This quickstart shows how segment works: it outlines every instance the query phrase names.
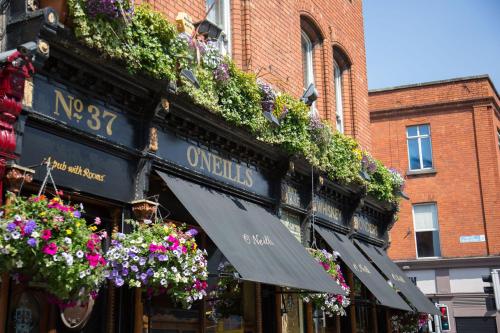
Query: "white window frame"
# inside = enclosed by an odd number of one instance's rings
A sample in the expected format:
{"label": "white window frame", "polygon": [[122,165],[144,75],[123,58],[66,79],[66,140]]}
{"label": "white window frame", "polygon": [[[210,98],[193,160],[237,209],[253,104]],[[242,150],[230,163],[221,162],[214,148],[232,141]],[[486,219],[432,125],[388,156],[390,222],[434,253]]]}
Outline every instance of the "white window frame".
{"label": "white window frame", "polygon": [[[222,29],[222,33],[219,39],[219,46],[222,54],[225,55],[231,56],[232,51],[231,28],[231,5],[230,0],[215,0],[212,2],[216,3],[209,14],[207,18],[217,25]],[[210,8],[209,1],[211,0],[206,0],[206,10],[208,11]],[[218,13],[213,11],[218,9],[222,9]],[[211,19],[212,14],[216,18],[215,20]]]}
{"label": "white window frame", "polygon": [[[433,153],[431,133],[431,128],[430,124],[421,124],[417,125],[406,126],[407,149],[408,161],[408,166],[410,171],[426,170],[430,170],[434,169]],[[420,168],[416,169],[411,169],[411,158],[409,145],[410,139],[417,139],[418,146],[419,160]],[[430,145],[430,149],[431,167],[423,167],[423,161],[421,141],[424,138],[429,138]],[[410,127],[417,127],[417,136],[409,136],[408,131]],[[428,126],[428,130],[429,134],[420,134],[420,126]]]}
{"label": "white window frame", "polygon": [[336,114],[336,128],[340,133],[344,133],[344,126],[343,103],[343,85],[342,78],[343,72],[337,62],[334,59],[334,86],[335,92]]}
{"label": "white window frame", "polygon": [[[415,250],[416,258],[419,259],[427,259],[440,258],[442,257],[441,246],[441,239],[438,216],[438,210],[437,203],[433,202],[429,202],[427,203],[423,203],[413,204],[412,207],[412,213],[414,233]],[[439,256],[420,257],[418,254],[417,233],[418,232],[428,232],[431,231],[437,231],[439,240],[438,246],[439,246]],[[437,227],[435,228],[430,228],[422,229],[417,230],[416,223],[414,208],[416,206],[430,206],[430,205],[434,206]],[[438,252],[435,248],[434,252]]]}
{"label": "white window frame", "polygon": [[[314,84],[314,65],[313,48],[313,44],[310,38],[304,30],[301,30],[301,51],[302,53],[305,44],[305,59],[306,63],[305,69],[306,73],[303,73],[305,81],[304,92],[310,84]],[[316,102],[313,102],[310,109],[310,114],[317,115]]]}

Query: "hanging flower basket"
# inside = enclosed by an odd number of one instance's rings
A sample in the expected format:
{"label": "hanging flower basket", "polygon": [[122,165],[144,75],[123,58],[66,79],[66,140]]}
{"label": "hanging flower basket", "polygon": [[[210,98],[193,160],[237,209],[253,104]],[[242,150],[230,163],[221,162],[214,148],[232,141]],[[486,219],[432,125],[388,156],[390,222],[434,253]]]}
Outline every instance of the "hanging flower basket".
{"label": "hanging flower basket", "polygon": [[422,314],[414,312],[400,312],[398,311],[391,316],[392,330],[393,333],[417,333],[421,327],[427,324],[428,318],[428,314]]}
{"label": "hanging flower basket", "polygon": [[211,309],[210,314],[210,318],[215,321],[223,318],[227,318],[233,315],[239,314],[241,309],[241,299],[242,289],[241,282],[235,278],[236,269],[227,261],[219,263],[218,270],[218,279],[213,289],[209,291],[208,298],[208,305]]}
{"label": "hanging flower basket", "polygon": [[0,271],[7,272],[16,280],[22,282],[27,282],[49,293],[49,299],[63,307],[74,305],[78,302],[86,302],[90,296],[95,297],[100,286],[104,279],[105,262],[101,247],[101,239],[107,237],[105,233],[93,233],[97,229],[96,225],[88,226],[86,221],[81,217],[83,207],[67,205],[58,197],[49,199],[43,195],[28,198],[16,197],[10,205],[4,207],[0,221]]}
{"label": "hanging flower basket", "polygon": [[117,287],[125,285],[132,287],[144,288],[149,297],[165,293],[169,294],[174,300],[189,308],[192,302],[203,298],[206,294],[205,290],[207,286],[206,280],[208,276],[207,269],[206,251],[199,250],[194,237],[198,232],[192,229],[185,232],[172,223],[164,224],[159,220],[149,225],[132,222],[135,229],[131,234],[115,233],[110,247],[106,254],[108,262],[108,269],[105,274],[110,281]]}
{"label": "hanging flower basket", "polygon": [[340,266],[336,261],[337,253],[331,253],[325,250],[307,249],[310,253],[325,270],[341,287],[346,292],[346,296],[329,293],[318,293],[302,295],[302,299],[307,302],[312,302],[315,306],[323,311],[327,316],[342,315],[346,315],[345,308],[350,305],[350,300],[347,296],[350,290],[348,285],[346,283],[340,268]]}

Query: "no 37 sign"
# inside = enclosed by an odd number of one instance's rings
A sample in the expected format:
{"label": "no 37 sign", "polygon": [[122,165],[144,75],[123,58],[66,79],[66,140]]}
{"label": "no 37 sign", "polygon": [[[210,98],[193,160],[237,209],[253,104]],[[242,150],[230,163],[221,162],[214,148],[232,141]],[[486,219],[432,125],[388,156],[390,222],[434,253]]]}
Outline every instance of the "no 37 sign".
{"label": "no 37 sign", "polygon": [[57,89],[54,90],[55,96],[55,102],[54,115],[61,118],[61,114],[65,114],[69,121],[75,121],[79,124],[82,123],[90,129],[94,131],[99,131],[104,128],[106,133],[110,137],[113,133],[113,124],[118,115],[114,113],[92,104],[86,104],[80,99],[68,94],[65,94]]}

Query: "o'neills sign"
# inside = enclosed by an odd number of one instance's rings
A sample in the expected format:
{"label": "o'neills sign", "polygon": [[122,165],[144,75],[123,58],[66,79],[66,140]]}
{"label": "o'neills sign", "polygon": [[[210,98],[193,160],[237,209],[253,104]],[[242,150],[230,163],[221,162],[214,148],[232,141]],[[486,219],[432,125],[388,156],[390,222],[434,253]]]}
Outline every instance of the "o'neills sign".
{"label": "o'neills sign", "polygon": [[235,160],[227,156],[222,156],[219,152],[211,150],[205,148],[184,140],[171,133],[158,130],[158,147],[157,156],[193,171],[222,182],[263,196],[270,196],[270,187],[267,177],[253,166]]}
{"label": "o'neills sign", "polygon": [[186,157],[189,164],[192,168],[202,171],[206,171],[215,176],[222,177],[229,181],[234,182],[251,189],[253,185],[253,175],[254,171],[246,167],[236,163],[228,159],[223,158],[211,152],[192,145],[189,145],[186,151]]}

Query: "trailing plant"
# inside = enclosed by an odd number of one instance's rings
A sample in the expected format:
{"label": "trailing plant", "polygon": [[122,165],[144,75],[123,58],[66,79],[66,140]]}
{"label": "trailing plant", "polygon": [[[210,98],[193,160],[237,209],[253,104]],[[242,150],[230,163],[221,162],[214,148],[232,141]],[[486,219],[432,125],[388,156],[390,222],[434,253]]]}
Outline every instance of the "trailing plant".
{"label": "trailing plant", "polygon": [[395,333],[418,333],[420,328],[427,324],[428,314],[421,314],[414,312],[401,312],[396,313],[391,316],[392,332]]}
{"label": "trailing plant", "polygon": [[307,302],[312,302],[315,306],[323,311],[327,316],[342,315],[346,315],[345,309],[350,303],[349,295],[350,289],[346,283],[339,265],[336,260],[338,253],[331,253],[325,250],[308,249],[310,253],[314,258],[346,293],[346,296],[331,293],[327,294],[323,293],[317,293],[302,295],[302,299]]}
{"label": "trailing plant", "polygon": [[98,217],[91,226],[82,218],[83,206],[74,206],[66,204],[57,196],[49,200],[43,195],[28,198],[18,197],[14,198],[12,203],[3,207],[3,215],[0,220],[0,272],[7,272],[17,281],[27,281],[40,284],[60,306],[70,306],[75,305],[77,301],[86,302],[89,296],[95,297],[104,279],[104,268],[106,264],[101,247],[101,240],[107,236],[105,232],[95,233],[100,220]]}
{"label": "trailing plant", "polygon": [[225,261],[220,263],[217,270],[219,276],[213,290],[209,291],[208,296],[208,305],[211,309],[210,316],[212,320],[217,321],[222,318],[228,318],[229,316],[241,313],[241,303],[242,287],[241,282],[233,276],[236,271],[234,267],[227,261]]}
{"label": "trailing plant", "polygon": [[[335,131],[325,122],[309,117],[310,109],[303,102],[288,95],[277,92],[264,82],[257,82],[255,75],[241,71],[230,59],[221,55],[215,43],[206,43],[184,33],[177,35],[175,26],[160,14],[143,5],[137,6],[132,15],[130,0],[68,0],[76,35],[87,46],[97,49],[105,56],[123,62],[132,73],[143,73],[156,79],[173,81],[181,83],[179,91],[188,95],[194,103],[210,111],[218,114],[228,122],[246,129],[263,142],[280,146],[289,154],[302,155],[314,166],[325,173],[334,180],[347,184],[351,183],[366,184],[369,194],[382,201],[397,202],[402,190],[404,179],[391,172],[383,165],[361,151],[354,140]],[[183,68],[189,68],[194,72],[200,84],[198,89],[177,73]],[[280,126],[272,126],[263,115],[263,111],[272,112],[280,122]],[[96,15],[94,6],[108,6]],[[359,176],[361,172],[370,174],[366,181]]]}
{"label": "trailing plant", "polygon": [[203,298],[206,294],[205,290],[207,286],[206,280],[208,276],[207,269],[206,252],[199,249],[194,237],[198,232],[194,229],[186,231],[171,223],[165,224],[160,221],[150,224],[140,224],[134,221],[129,221],[134,227],[134,231],[128,234],[118,233],[113,234],[111,245],[106,254],[108,262],[108,268],[104,275],[116,286],[120,287],[124,285],[131,287],[143,288],[149,297],[165,293],[171,296],[173,300],[181,303],[188,308],[195,301]]}

